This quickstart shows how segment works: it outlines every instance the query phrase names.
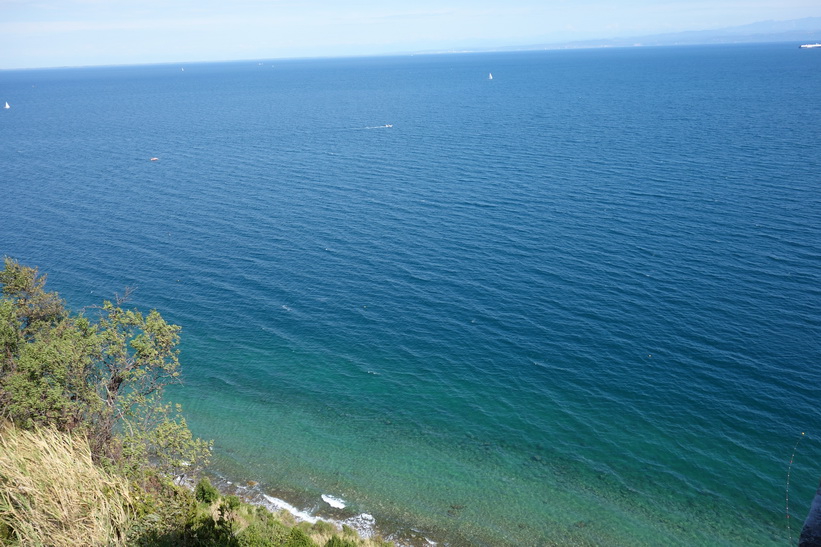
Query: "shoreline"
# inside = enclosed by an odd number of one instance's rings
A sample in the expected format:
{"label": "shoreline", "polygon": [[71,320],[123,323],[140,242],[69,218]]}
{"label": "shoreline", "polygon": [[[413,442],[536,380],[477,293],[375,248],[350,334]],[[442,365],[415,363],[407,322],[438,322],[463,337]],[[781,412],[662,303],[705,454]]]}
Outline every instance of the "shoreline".
{"label": "shoreline", "polygon": [[364,539],[379,537],[392,543],[397,547],[427,547],[450,543],[434,540],[422,532],[397,523],[394,527],[379,521],[369,512],[351,510],[351,505],[342,497],[332,494],[322,494],[312,507],[298,508],[306,504],[296,501],[292,503],[286,500],[289,495],[272,487],[265,487],[256,481],[248,480],[243,483],[231,480],[212,469],[194,478],[186,476],[174,479],[175,483],[190,489],[194,488],[198,479],[203,476],[207,476],[222,495],[236,495],[250,504],[264,507],[274,514],[284,511],[290,514],[298,522],[307,522],[313,524],[319,521],[331,523],[341,529],[345,526],[352,528]]}

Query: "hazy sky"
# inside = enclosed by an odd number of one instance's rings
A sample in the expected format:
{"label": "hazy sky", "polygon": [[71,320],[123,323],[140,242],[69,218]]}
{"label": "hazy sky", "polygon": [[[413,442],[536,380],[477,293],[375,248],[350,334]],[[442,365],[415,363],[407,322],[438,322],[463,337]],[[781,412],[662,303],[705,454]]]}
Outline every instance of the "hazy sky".
{"label": "hazy sky", "polygon": [[712,29],[761,21],[821,16],[821,0],[623,0],[615,2],[603,0],[351,0],[347,1],[311,0],[0,0],[0,68],[117,64],[378,54],[524,44],[639,35],[686,30]]}

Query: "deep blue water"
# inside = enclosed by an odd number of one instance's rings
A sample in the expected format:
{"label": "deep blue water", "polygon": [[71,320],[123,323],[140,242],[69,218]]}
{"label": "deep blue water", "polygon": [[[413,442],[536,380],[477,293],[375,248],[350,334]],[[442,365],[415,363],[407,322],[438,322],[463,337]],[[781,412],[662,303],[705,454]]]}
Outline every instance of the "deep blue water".
{"label": "deep blue water", "polygon": [[[819,403],[821,340],[821,102],[821,53],[787,44],[627,49],[10,71],[0,72],[0,99],[13,107],[0,113],[0,252],[50,273],[49,284],[78,309],[135,285],[134,304],[182,325],[185,384],[170,393],[183,404],[195,432],[216,442],[213,472],[235,482],[259,481],[255,490],[287,499],[301,509],[342,518],[367,511],[385,533],[418,534],[454,545],[787,545],[785,481],[792,449],[804,431],[792,469],[789,500],[795,540],[821,471]],[[330,513],[320,494],[344,498],[349,507]]]}

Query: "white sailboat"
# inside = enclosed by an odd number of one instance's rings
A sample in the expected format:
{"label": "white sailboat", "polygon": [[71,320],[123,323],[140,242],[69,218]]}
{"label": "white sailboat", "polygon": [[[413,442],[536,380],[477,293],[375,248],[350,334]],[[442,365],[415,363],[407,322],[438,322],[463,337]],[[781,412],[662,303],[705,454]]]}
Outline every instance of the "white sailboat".
{"label": "white sailboat", "polygon": [[8,102],[6,100],[4,108],[6,109],[10,109],[11,108]]}
{"label": "white sailboat", "polygon": [[488,79],[491,80],[493,79],[493,77],[492,73],[489,73]]}

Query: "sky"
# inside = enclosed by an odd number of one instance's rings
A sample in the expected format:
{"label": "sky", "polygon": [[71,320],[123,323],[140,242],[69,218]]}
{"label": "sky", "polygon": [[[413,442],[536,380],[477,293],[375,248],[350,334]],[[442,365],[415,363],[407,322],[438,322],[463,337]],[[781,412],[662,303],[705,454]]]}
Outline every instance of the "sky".
{"label": "sky", "polygon": [[345,0],[43,0],[0,0],[0,69],[97,65],[374,55],[511,46],[720,28],[768,20],[783,20],[821,16],[820,0],[453,0]]}

